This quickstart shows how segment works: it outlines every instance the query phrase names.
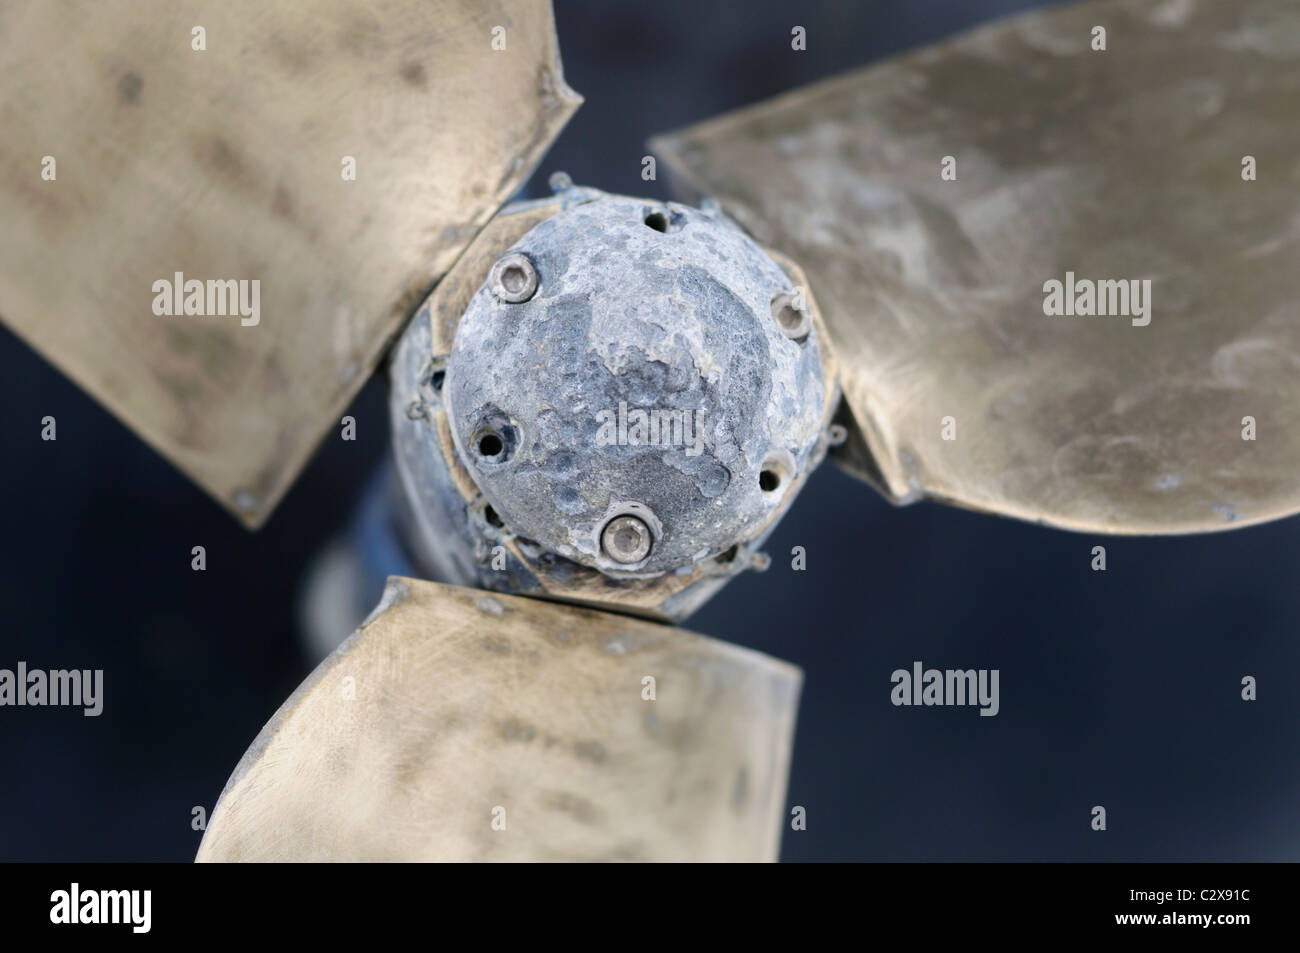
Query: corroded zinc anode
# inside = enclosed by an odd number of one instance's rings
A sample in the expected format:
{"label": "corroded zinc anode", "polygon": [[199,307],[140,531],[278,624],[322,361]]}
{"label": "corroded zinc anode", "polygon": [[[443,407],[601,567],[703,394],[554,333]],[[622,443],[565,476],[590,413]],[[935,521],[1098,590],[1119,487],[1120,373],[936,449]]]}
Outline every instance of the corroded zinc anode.
{"label": "corroded zinc anode", "polygon": [[763,533],[795,478],[817,462],[826,388],[816,332],[788,275],[737,228],[715,213],[624,197],[602,195],[563,210],[530,230],[501,258],[476,293],[457,327],[443,392],[457,455],[495,513],[511,531],[548,551],[614,576],[663,574],[716,556]]}

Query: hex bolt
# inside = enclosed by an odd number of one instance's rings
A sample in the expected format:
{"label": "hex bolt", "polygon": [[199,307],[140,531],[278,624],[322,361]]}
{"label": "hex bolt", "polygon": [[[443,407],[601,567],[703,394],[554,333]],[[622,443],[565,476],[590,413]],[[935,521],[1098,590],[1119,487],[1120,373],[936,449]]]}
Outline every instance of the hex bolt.
{"label": "hex bolt", "polygon": [[647,558],[650,552],[652,543],[652,534],[647,524],[640,518],[628,515],[622,515],[614,518],[607,523],[601,534],[601,545],[604,552],[609,558],[621,564],[639,563]]}
{"label": "hex bolt", "polygon": [[532,298],[537,291],[539,282],[536,270],[530,259],[522,253],[512,252],[505,255],[495,263],[491,272],[490,281],[493,294],[501,301],[507,303],[522,303]]}

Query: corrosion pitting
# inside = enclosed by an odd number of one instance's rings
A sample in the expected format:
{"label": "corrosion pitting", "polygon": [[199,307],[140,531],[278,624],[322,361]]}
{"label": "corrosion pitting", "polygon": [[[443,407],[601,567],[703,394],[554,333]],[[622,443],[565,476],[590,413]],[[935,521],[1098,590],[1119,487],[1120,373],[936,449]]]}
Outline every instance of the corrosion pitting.
{"label": "corrosion pitting", "polygon": [[[478,274],[453,272],[449,279],[478,290],[458,300],[449,352],[434,355],[446,372],[436,396],[420,389],[420,376],[429,365],[431,338],[427,322],[413,322],[393,358],[394,392],[428,405],[427,420],[394,419],[399,466],[417,552],[433,553],[441,579],[511,592],[545,592],[607,602],[623,587],[640,594],[636,608],[682,617],[749,561],[713,563],[721,553],[759,545],[825,451],[829,387],[812,311],[785,271],[728,218],[682,205],[609,195],[556,178],[555,211],[475,263]],[[477,516],[486,506],[496,518],[491,527]]]}

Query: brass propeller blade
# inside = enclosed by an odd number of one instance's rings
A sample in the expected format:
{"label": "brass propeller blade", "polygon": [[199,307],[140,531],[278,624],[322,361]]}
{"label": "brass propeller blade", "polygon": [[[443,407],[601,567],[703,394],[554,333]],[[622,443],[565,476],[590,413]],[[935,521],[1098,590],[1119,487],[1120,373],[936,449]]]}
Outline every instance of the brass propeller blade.
{"label": "brass propeller blade", "polygon": [[801,675],[798,669],[754,652],[671,627],[574,606],[392,577],[380,605],[362,627],[318,667],[264,728],[232,775],[213,813],[197,857],[199,861],[494,860],[775,860],[779,844],[785,789]]}
{"label": "brass propeller blade", "polygon": [[[562,79],[549,0],[321,0],[308,4],[179,0],[15,0],[0,10],[0,263],[0,314],[5,322],[252,528],[264,520],[364,381],[405,316],[499,206],[516,190],[581,100]],[[157,314],[184,301],[154,284],[173,285],[201,281],[193,306],[207,316]],[[216,282],[256,280],[238,304]]]}
{"label": "brass propeller blade", "polygon": [[[759,239],[801,263],[820,302],[841,363],[841,383],[855,424],[857,470],[898,503],[925,495],[963,506],[1078,530],[1125,533],[1195,532],[1266,521],[1300,510],[1300,5],[1286,0],[1241,2],[1107,0],[1031,13],[658,139],[651,145],[690,191],[711,194]],[[1116,316],[1049,316],[1072,282],[1079,311],[1087,307],[1085,282],[1127,282],[1093,286]],[[1150,279],[1149,312],[1120,297]]]}

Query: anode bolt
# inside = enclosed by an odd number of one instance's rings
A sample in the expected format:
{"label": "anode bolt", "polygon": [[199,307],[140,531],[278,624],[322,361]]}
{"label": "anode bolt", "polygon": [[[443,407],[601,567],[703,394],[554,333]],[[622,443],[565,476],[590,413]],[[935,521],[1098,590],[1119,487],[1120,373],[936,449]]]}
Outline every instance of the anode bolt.
{"label": "anode bolt", "polygon": [[813,326],[806,307],[802,302],[800,295],[788,292],[781,292],[773,297],[771,304],[771,313],[783,335],[801,344],[808,336]]}
{"label": "anode bolt", "polygon": [[636,516],[622,515],[614,518],[607,523],[601,534],[601,545],[604,552],[609,558],[621,564],[632,564],[641,562],[649,556],[652,543],[652,535],[650,529],[644,521]]}
{"label": "anode bolt", "polygon": [[493,294],[504,303],[522,303],[532,298],[538,289],[538,276],[532,261],[523,253],[513,252],[505,255],[494,264],[490,277],[490,282]]}

